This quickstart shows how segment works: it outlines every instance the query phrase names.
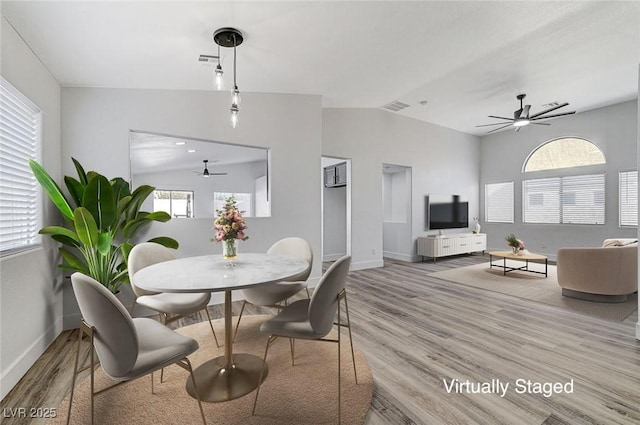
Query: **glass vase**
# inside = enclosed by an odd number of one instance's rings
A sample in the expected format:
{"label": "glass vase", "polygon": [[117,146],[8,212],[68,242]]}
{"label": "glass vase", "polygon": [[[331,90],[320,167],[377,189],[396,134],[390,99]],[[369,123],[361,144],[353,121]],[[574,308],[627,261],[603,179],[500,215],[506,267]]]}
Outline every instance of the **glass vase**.
{"label": "glass vase", "polygon": [[234,266],[238,255],[238,251],[239,241],[238,239],[228,239],[222,241],[223,245],[223,257],[227,262],[227,266]]}

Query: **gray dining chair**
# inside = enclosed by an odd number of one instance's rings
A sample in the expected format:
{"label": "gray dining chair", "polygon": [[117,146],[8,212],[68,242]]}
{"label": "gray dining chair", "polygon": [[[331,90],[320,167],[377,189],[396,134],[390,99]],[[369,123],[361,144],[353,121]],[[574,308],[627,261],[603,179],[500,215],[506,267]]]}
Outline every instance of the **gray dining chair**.
{"label": "gray dining chair", "polygon": [[[188,371],[195,386],[196,382],[191,364],[187,357],[199,348],[198,341],[176,333],[158,322],[148,318],[132,318],[126,309],[110,291],[94,279],[76,271],[71,277],[72,284],[82,317],[78,340],[67,420],[69,424],[77,374],[90,367],[91,397],[90,401],[91,411],[91,425],[94,419],[94,397],[99,394],[132,380],[152,373],[169,365],[176,364]],[[102,368],[109,377],[118,382],[96,392],[94,385],[95,353]],[[90,348],[90,365],[78,369],[80,349],[84,335],[89,336]],[[203,424],[207,425],[197,389],[196,396]],[[153,377],[150,391],[153,393]]]}
{"label": "gray dining chair", "polygon": [[[351,256],[344,256],[333,263],[321,278],[313,293],[311,299],[305,299],[293,302],[280,311],[278,315],[262,324],[260,330],[269,335],[265,349],[263,361],[266,362],[269,347],[280,337],[292,339],[301,339],[337,343],[338,349],[338,422],[341,423],[341,327],[348,327],[355,381],[357,385],[357,374],[352,339],[347,298],[345,287],[351,261]],[[255,414],[256,407],[264,372],[264,367],[261,372],[255,397],[252,415]],[[346,323],[342,323],[340,303],[344,299],[346,314]],[[332,329],[333,325],[337,326],[337,339],[325,338]],[[333,321],[337,310],[337,322]]]}
{"label": "gray dining chair", "polygon": [[284,281],[258,286],[253,288],[243,289],[241,293],[244,299],[239,316],[237,321],[233,339],[235,339],[246,304],[249,303],[258,306],[280,308],[282,307],[277,303],[285,302],[289,298],[301,291],[302,289],[306,289],[308,299],[309,293],[306,282],[312,270],[313,256],[313,252],[309,243],[304,239],[297,237],[288,237],[278,241],[269,248],[267,254],[304,259],[309,264],[307,269],[300,273]]}
{"label": "gray dining chair", "polygon": [[159,244],[151,242],[145,242],[134,246],[128,256],[128,268],[131,286],[136,297],[131,308],[132,316],[136,304],[155,310],[161,314],[161,322],[166,325],[187,315],[203,310],[206,314],[217,347],[220,347],[207,306],[211,298],[211,293],[162,293],[147,291],[138,287],[135,282],[135,274],[140,270],[154,264],[175,259],[171,250]]}

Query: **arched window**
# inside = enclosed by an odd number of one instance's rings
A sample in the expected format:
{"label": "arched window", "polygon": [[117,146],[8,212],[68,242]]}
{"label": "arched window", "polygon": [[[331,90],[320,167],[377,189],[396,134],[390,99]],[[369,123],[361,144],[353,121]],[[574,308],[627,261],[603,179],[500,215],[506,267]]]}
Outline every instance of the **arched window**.
{"label": "arched window", "polygon": [[525,161],[523,168],[523,172],[527,172],[576,167],[583,166],[605,164],[606,162],[604,154],[597,145],[585,139],[573,137],[555,139],[544,143],[531,152]]}
{"label": "arched window", "polygon": [[[570,137],[551,140],[541,145],[531,152],[523,166],[523,173],[532,173],[540,178],[530,178],[523,180],[523,223],[568,224],[605,224],[605,181],[604,166],[606,162],[603,152],[593,143],[581,138]],[[588,175],[579,167],[596,166],[588,168]],[[552,172],[548,170],[558,170],[557,174]],[[541,174],[533,172],[547,171]]]}

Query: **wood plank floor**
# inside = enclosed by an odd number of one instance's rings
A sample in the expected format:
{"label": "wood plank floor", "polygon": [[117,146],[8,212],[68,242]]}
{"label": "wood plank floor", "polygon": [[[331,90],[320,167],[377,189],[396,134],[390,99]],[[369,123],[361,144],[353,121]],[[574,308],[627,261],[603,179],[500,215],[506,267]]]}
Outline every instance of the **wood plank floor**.
{"label": "wood plank floor", "polygon": [[[366,420],[367,425],[397,424],[640,424],[640,341],[635,340],[634,333],[637,311],[622,322],[612,322],[509,296],[452,283],[428,276],[434,272],[488,261],[488,257],[475,255],[443,259],[435,263],[405,263],[386,260],[384,268],[351,272],[348,279],[348,298],[355,343],[366,356],[371,366],[375,384],[372,405]],[[69,390],[76,335],[64,331],[1,404],[2,409],[21,407],[56,407]],[[510,385],[505,395],[447,392],[444,381],[453,379],[474,384],[499,380]],[[573,394],[517,393],[516,379],[564,384],[573,380]],[[35,419],[31,422],[4,417],[2,424],[43,423]],[[209,308],[213,317],[223,317],[222,305]],[[181,326],[202,320],[200,314],[175,324]],[[260,308],[250,307],[249,314],[266,312]],[[239,312],[240,304],[235,302],[234,311]]]}

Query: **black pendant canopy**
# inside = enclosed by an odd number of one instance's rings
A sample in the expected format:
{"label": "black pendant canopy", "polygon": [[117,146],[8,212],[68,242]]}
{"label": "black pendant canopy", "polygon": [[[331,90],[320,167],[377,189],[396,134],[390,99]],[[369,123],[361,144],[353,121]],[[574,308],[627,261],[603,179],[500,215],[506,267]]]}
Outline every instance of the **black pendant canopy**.
{"label": "black pendant canopy", "polygon": [[230,48],[241,45],[244,39],[241,31],[234,28],[227,27],[216,30],[213,34],[213,38],[216,44],[223,47]]}

